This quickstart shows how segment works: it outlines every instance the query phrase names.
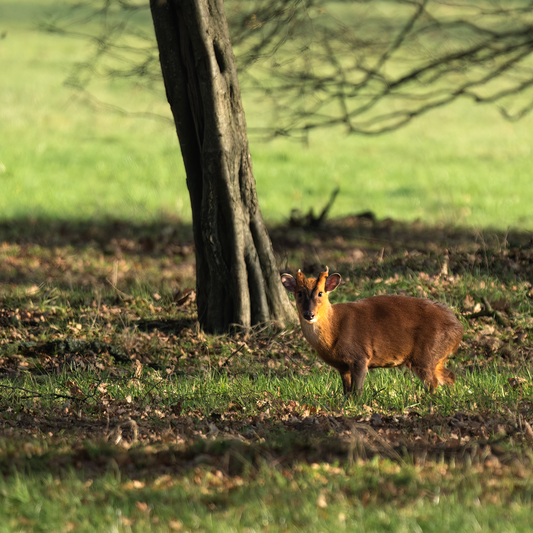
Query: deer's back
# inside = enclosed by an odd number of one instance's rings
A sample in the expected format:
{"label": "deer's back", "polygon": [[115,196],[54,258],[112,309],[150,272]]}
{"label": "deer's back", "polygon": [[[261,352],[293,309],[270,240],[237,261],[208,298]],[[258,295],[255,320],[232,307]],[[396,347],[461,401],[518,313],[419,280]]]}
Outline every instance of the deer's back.
{"label": "deer's back", "polygon": [[448,346],[457,345],[462,337],[463,327],[452,311],[442,304],[430,300],[404,296],[386,295],[367,298],[356,302],[336,304],[331,307],[330,328],[337,333],[333,348],[328,356],[329,359],[339,359],[342,363],[354,357],[363,357],[367,359],[369,367],[381,367],[398,366],[425,350],[434,351],[446,350]]}

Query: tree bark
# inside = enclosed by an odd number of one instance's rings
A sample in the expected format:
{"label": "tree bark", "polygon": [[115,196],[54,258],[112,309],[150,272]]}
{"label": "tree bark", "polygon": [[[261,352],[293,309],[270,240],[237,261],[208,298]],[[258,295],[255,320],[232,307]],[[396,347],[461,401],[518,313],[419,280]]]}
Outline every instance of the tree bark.
{"label": "tree bark", "polygon": [[151,0],[150,3],[167,97],[173,114],[185,166],[192,209],[196,262],[198,320],[203,329],[209,332],[225,332],[234,325],[246,328],[261,323],[273,322],[281,325],[294,319],[294,312],[281,284],[270,239],[259,209],[248,144],[245,118],[234,58],[222,0]]}

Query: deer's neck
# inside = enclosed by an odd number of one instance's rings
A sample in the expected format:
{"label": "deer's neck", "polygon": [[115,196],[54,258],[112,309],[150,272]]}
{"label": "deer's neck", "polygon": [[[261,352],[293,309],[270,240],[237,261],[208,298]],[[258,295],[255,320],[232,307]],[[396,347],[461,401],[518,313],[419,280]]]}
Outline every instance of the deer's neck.
{"label": "deer's neck", "polygon": [[333,327],[334,319],[334,312],[332,306],[329,304],[318,317],[316,321],[312,322],[309,322],[300,317],[300,321],[303,333],[305,337],[315,350],[320,351],[329,349],[333,345],[334,337]]}

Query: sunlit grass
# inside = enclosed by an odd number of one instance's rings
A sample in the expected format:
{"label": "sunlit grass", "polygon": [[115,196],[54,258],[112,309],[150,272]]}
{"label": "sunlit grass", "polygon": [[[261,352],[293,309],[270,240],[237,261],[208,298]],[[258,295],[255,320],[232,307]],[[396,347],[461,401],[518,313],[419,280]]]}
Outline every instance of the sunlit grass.
{"label": "sunlit grass", "polygon": [[[510,409],[515,410],[518,402],[533,402],[533,388],[530,384],[532,375],[527,367],[507,369],[500,364],[485,365],[475,370],[462,371],[452,360],[448,365],[450,369],[458,371],[456,383],[452,387],[443,386],[431,395],[413,374],[403,369],[379,369],[369,372],[362,395],[347,399],[343,396],[341,382],[337,372],[326,366],[304,374],[293,372],[273,373],[245,358],[243,362],[251,371],[230,376],[214,366],[210,369],[184,373],[179,371],[175,374],[146,369],[142,379],[132,379],[130,373],[125,371],[123,377],[84,369],[67,368],[59,375],[44,375],[39,378],[27,373],[3,381],[3,400],[9,399],[12,413],[32,404],[27,395],[28,390],[32,391],[45,409],[56,409],[70,394],[73,383],[80,392],[80,408],[89,416],[101,416],[96,406],[101,403],[103,394],[115,403],[132,402],[141,409],[148,406],[166,408],[178,404],[183,412],[208,417],[215,413],[237,412],[233,415],[245,419],[267,410],[276,418],[289,403],[295,416],[310,416],[310,412],[335,415],[360,416],[373,412],[400,417],[413,409],[421,416],[434,411],[443,416],[453,415],[456,411],[506,413]],[[512,378],[524,380],[525,386],[514,388],[508,383]],[[106,383],[104,394],[95,390],[95,384]]]}
{"label": "sunlit grass", "polygon": [[[0,25],[9,29],[1,44],[3,74],[0,83],[3,104],[0,113],[3,130],[3,141],[0,153],[0,177],[2,184],[0,210],[3,220],[28,216],[36,218],[120,218],[130,220],[149,220],[170,214],[190,221],[190,206],[179,148],[172,123],[130,117],[91,107],[76,98],[76,93],[62,84],[77,63],[86,59],[89,52],[86,42],[38,32],[33,24],[41,13],[36,8],[24,17],[10,4]],[[330,216],[338,216],[371,210],[379,217],[484,227],[532,227],[533,216],[529,207],[533,201],[529,178],[532,161],[533,130],[531,117],[514,124],[504,121],[493,107],[476,107],[467,102],[460,102],[420,118],[408,127],[388,135],[376,137],[346,137],[341,130],[326,130],[313,133],[307,146],[283,139],[265,144],[251,136],[251,149],[260,202],[266,220],[279,221],[287,218],[293,208],[320,210],[336,185],[342,188]],[[94,80],[88,88],[98,99],[132,111],[151,112],[171,118],[163,92],[146,94],[139,88],[119,81]],[[244,97],[249,126],[264,123],[270,112],[259,102],[252,101],[245,92]],[[39,4],[44,8],[53,5],[43,0]]]}
{"label": "sunlit grass", "polygon": [[[320,531],[337,529],[351,531],[356,528],[374,531],[492,531],[529,531],[531,498],[533,491],[532,476],[522,477],[512,483],[478,466],[427,465],[422,467],[400,466],[385,460],[378,460],[350,466],[313,465],[282,469],[248,466],[254,475],[241,477],[218,476],[202,466],[179,477],[163,475],[145,481],[118,475],[111,466],[110,472],[94,479],[73,471],[59,480],[47,472],[0,478],[0,512],[3,516],[2,531],[43,531],[52,523],[56,531],[153,531],[194,530],[222,532],[265,529],[277,532],[291,530]],[[105,456],[111,452],[103,447],[90,451]],[[115,460],[109,455],[110,465]]]}

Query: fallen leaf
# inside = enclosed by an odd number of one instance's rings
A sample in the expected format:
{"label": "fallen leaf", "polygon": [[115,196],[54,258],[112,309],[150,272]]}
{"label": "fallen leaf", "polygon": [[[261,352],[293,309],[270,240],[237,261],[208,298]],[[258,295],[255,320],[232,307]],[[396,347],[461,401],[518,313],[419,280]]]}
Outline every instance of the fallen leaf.
{"label": "fallen leaf", "polygon": [[150,508],[147,503],[139,501],[138,501],[134,503],[136,504],[135,505],[139,511],[146,513],[150,512]]}
{"label": "fallen leaf", "polygon": [[175,296],[175,301],[177,306],[180,307],[184,307],[191,304],[191,303],[195,301],[196,297],[196,293],[193,289],[189,289],[180,296]]}
{"label": "fallen leaf", "polygon": [[37,294],[40,290],[40,289],[37,285],[33,285],[31,286],[26,288],[24,292],[25,292],[27,296],[31,296]]}
{"label": "fallen leaf", "polygon": [[322,492],[321,492],[318,497],[317,500],[317,505],[318,507],[323,509],[327,508],[327,502],[325,496],[326,495]]}
{"label": "fallen leaf", "polygon": [[134,376],[136,379],[140,379],[142,375],[143,366],[141,362],[137,359],[136,359],[133,364],[134,370]]}
{"label": "fallen leaf", "polygon": [[65,386],[69,387],[70,394],[75,397],[79,398],[83,398],[86,396],[85,395],[78,385],[73,381],[67,381]]}
{"label": "fallen leaf", "polygon": [[509,385],[513,388],[517,388],[521,386],[523,384],[527,382],[528,381],[524,378],[518,377],[511,377],[513,378],[509,378],[508,381]]}
{"label": "fallen leaf", "polygon": [[532,429],[530,424],[526,421],[524,421],[524,433],[526,438],[529,442],[533,442],[533,429]]}
{"label": "fallen leaf", "polygon": [[468,310],[473,309],[476,304],[474,299],[471,295],[467,295],[464,300],[463,304],[465,309]]}

